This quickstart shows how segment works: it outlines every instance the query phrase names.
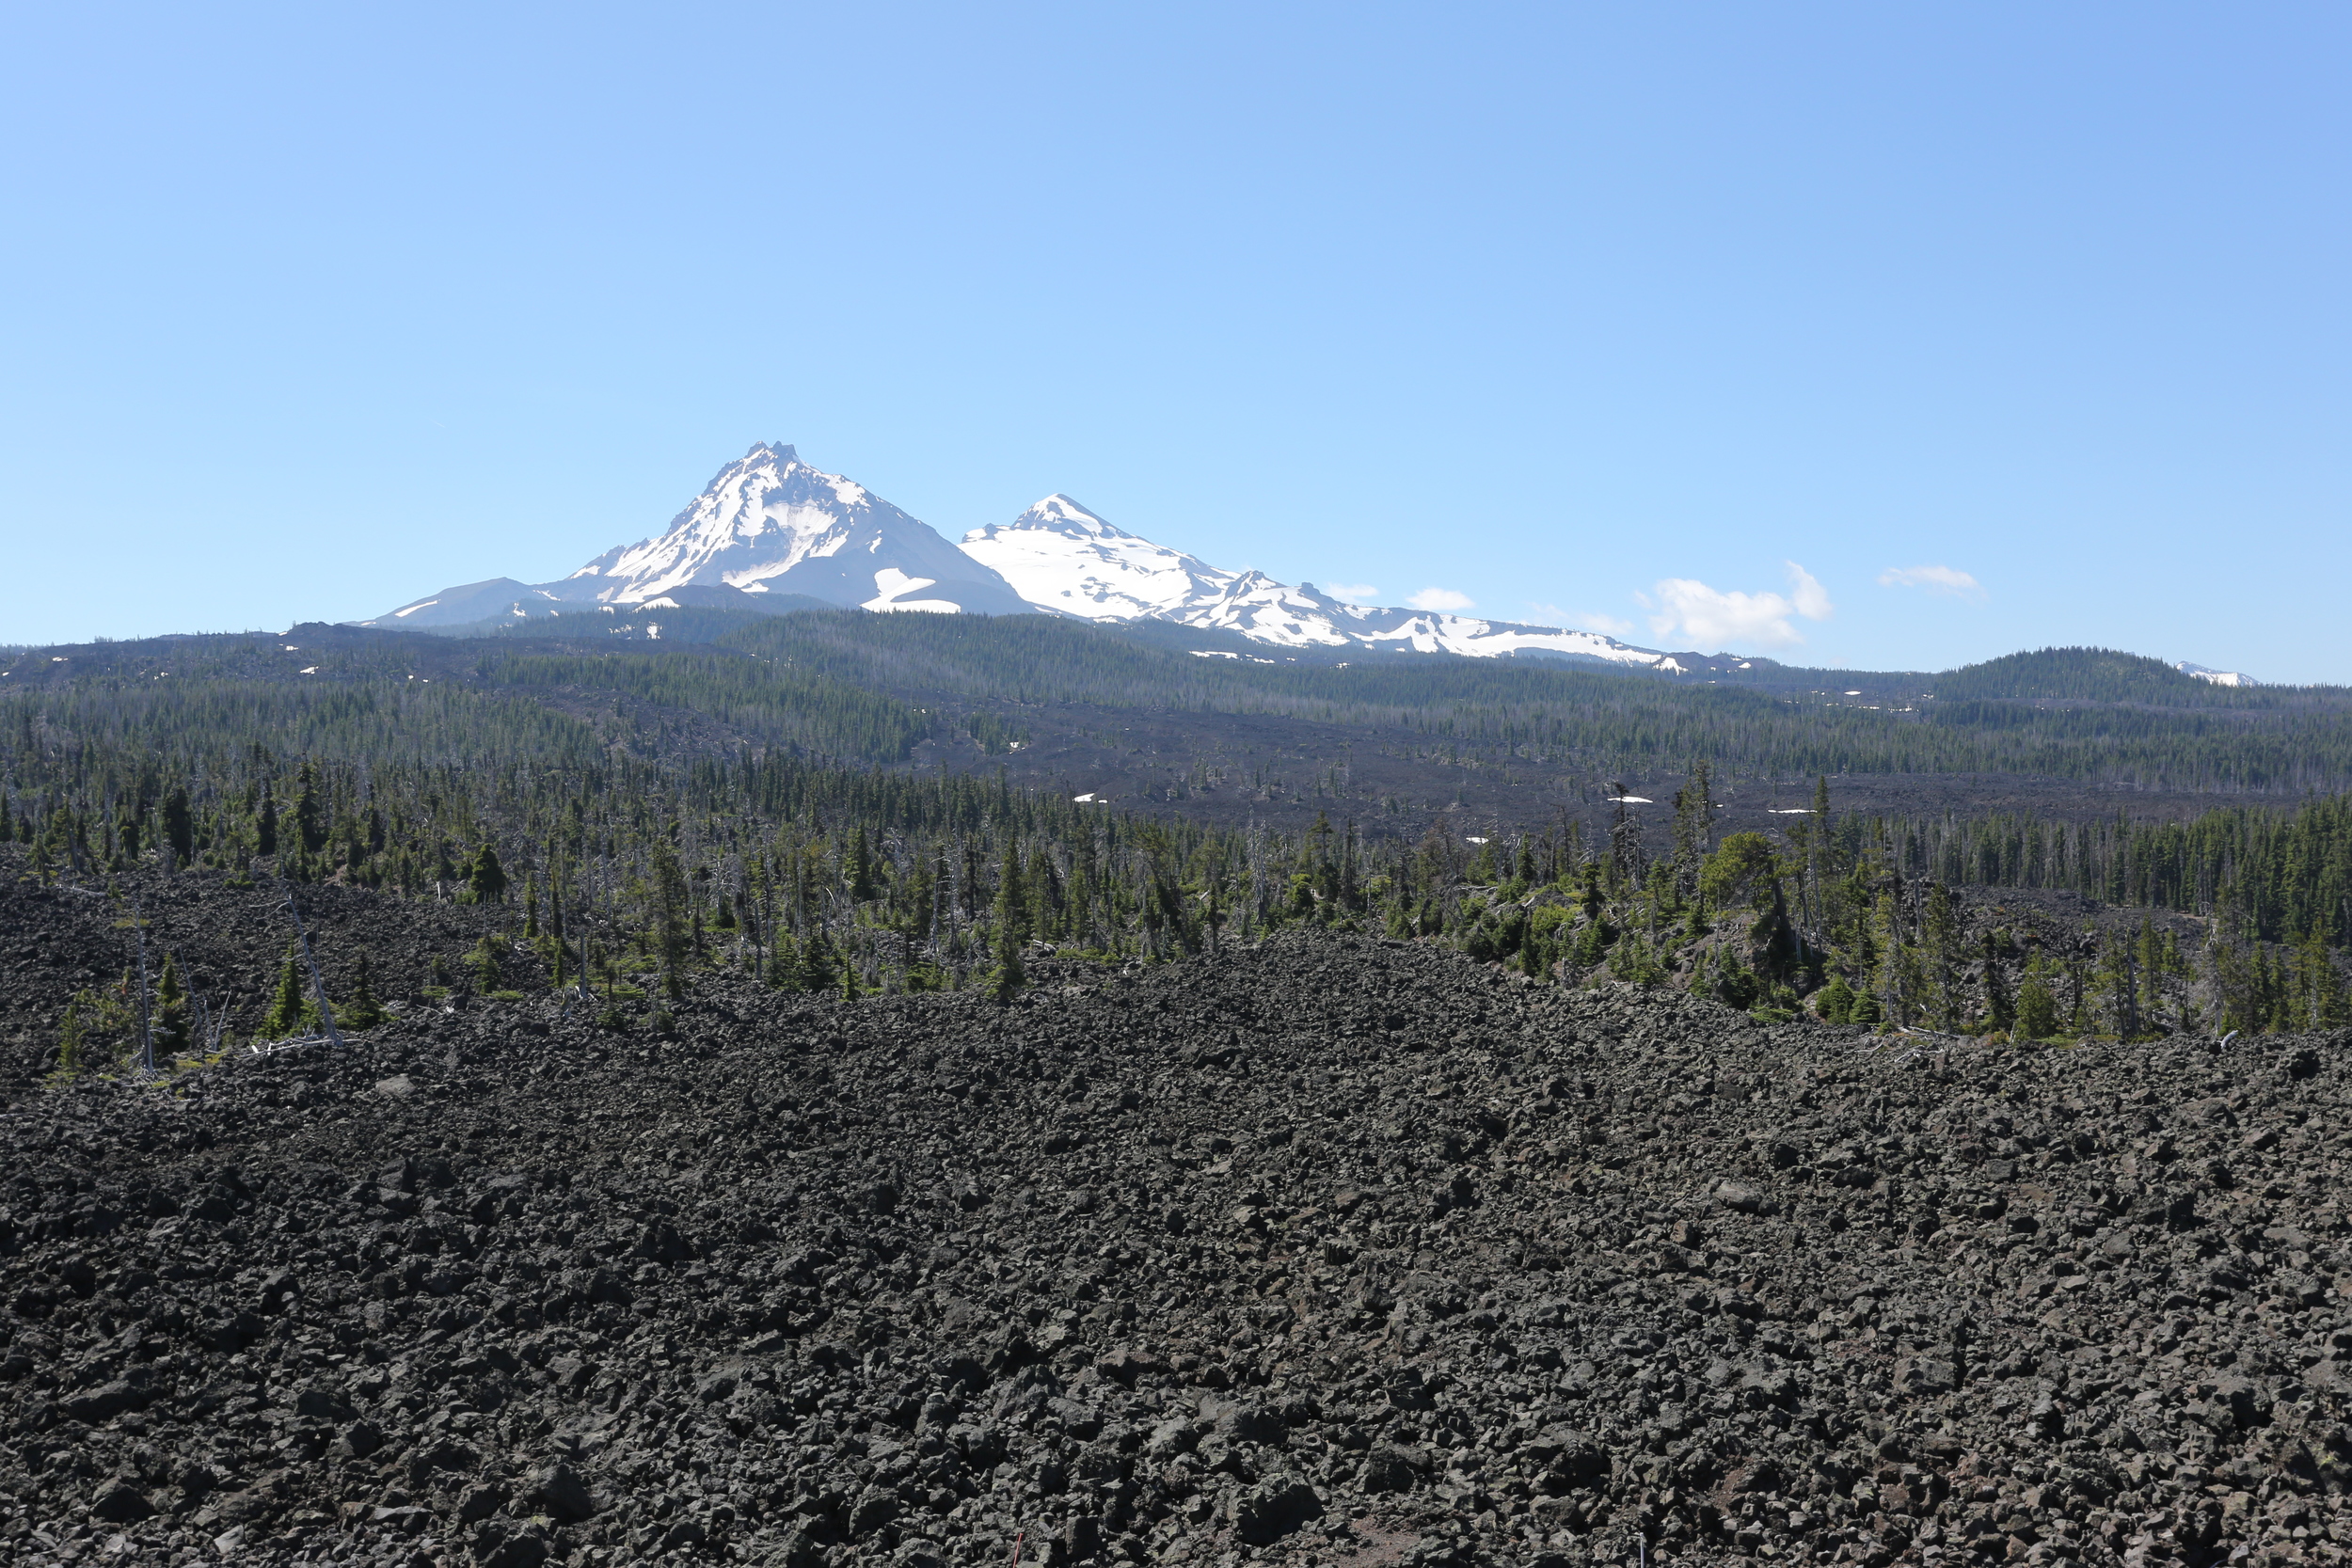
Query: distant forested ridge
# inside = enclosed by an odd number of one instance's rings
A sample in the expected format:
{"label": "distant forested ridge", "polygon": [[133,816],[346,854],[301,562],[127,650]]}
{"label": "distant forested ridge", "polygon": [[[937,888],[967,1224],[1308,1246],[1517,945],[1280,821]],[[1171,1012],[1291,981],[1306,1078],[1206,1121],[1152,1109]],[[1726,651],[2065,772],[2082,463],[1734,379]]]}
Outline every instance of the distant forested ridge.
{"label": "distant forested ridge", "polygon": [[[803,612],[774,617],[679,610],[602,629],[609,641],[564,641],[537,621],[507,637],[469,640],[307,626],[285,639],[186,638],[20,656],[0,684],[0,734],[45,725],[73,744],[122,741],[199,751],[259,740],[281,749],[359,758],[538,756],[572,765],[595,749],[666,754],[697,728],[707,744],[781,744],[833,760],[901,764],[925,736],[983,712],[1055,704],[1295,717],[1496,749],[1602,771],[1644,772],[1706,757],[1719,778],[1801,781],[1820,774],[2001,773],[2151,789],[2296,796],[2352,788],[2352,694],[2338,689],[2217,689],[2153,661],[2091,650],[2045,650],[1944,674],[1934,693],[1901,694],[1921,677],[1836,676],[1866,690],[1683,682],[1663,676],[1464,659],[1287,665],[1172,653],[1084,623],[1050,618]],[[2043,692],[2123,692],[2115,698],[2037,696]]]}
{"label": "distant forested ridge", "polygon": [[2225,708],[2274,708],[2311,702],[2312,693],[2296,689],[2219,686],[2183,672],[2158,659],[2096,647],[2064,647],[2005,656],[1934,676],[1936,695],[1945,700],[1995,699],[2146,704],[2154,705]]}

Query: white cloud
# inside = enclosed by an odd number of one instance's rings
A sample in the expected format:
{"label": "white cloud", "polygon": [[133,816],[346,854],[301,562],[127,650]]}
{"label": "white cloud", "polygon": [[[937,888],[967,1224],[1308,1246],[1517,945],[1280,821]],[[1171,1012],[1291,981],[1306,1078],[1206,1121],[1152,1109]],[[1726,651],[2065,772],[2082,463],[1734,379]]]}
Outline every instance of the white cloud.
{"label": "white cloud", "polygon": [[1571,611],[1552,604],[1530,602],[1528,609],[1536,619],[1533,624],[1559,626],[1563,628],[1593,631],[1614,637],[1625,637],[1636,628],[1631,621],[1597,610]]}
{"label": "white cloud", "polygon": [[1377,600],[1378,591],[1374,585],[1362,584],[1326,583],[1325,592],[1336,598],[1349,602],[1361,603]]}
{"label": "white cloud", "polygon": [[1906,568],[1889,568],[1879,575],[1877,581],[1883,587],[1924,588],[1938,594],[1982,600],[1986,592],[1971,574],[1943,565],[1930,565]]}
{"label": "white cloud", "polygon": [[1803,641],[1803,637],[1790,623],[1791,616],[1824,621],[1835,611],[1824,587],[1797,562],[1786,562],[1790,584],[1789,593],[1719,591],[1697,579],[1671,578],[1657,582],[1650,595],[1638,595],[1653,611],[1649,626],[1660,639],[1679,636],[1699,648],[1730,649],[1743,643],[1785,646]]}
{"label": "white cloud", "polygon": [[1474,609],[1474,601],[1468,595],[1453,590],[1437,587],[1427,587],[1410,595],[1406,602],[1412,607],[1430,611],[1460,611]]}
{"label": "white cloud", "polygon": [[1823,586],[1799,564],[1792,561],[1785,562],[1791,583],[1792,601],[1797,612],[1807,619],[1818,621],[1828,619],[1835,610]]}

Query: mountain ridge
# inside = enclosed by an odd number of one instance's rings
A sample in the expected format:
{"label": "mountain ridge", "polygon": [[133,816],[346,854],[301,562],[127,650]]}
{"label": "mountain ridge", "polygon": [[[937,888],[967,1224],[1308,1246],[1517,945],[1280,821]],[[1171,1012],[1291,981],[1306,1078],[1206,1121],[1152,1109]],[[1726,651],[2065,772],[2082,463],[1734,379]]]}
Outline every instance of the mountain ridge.
{"label": "mountain ridge", "polygon": [[[809,466],[790,443],[757,442],[718,472],[657,534],[608,548],[564,577],[537,584],[501,576],[449,587],[351,626],[451,632],[598,611],[616,617],[651,610],[727,610],[772,614],[818,606],[882,612],[1044,614],[1198,638],[1200,657],[1260,657],[1253,647],[1294,660],[1365,653],[1513,659],[1689,676],[1739,677],[1782,668],[1759,656],[1648,649],[1597,632],[1403,607],[1366,606],[1251,569],[1231,570],[1121,529],[1062,491],[1051,493],[1009,522],[975,528],[954,542],[853,480]],[[2183,662],[2163,674],[2191,687],[2249,689],[2251,678]]]}
{"label": "mountain ridge", "polygon": [[1025,613],[1030,609],[1002,578],[927,525],[853,481],[808,466],[790,444],[760,442],[720,470],[659,534],[606,549],[564,578],[532,585],[502,577],[441,591],[355,625],[447,627],[612,609],[677,607],[762,610],[813,601],[879,611]]}
{"label": "mountain ridge", "polygon": [[787,443],[759,442],[720,470],[660,533],[606,549],[565,577],[535,584],[502,577],[453,586],[353,625],[452,629],[573,614],[669,608],[724,609],[777,612],[814,602],[877,611],[1063,615],[1101,623],[1159,622],[1300,653],[1347,651],[1546,659],[1686,674],[1697,669],[1691,656],[1636,647],[1602,634],[1398,607],[1364,607],[1249,569],[1231,571],[1118,528],[1062,492],[1051,494],[1009,523],[974,529],[955,543],[850,478],[813,467]]}
{"label": "mountain ridge", "polygon": [[964,534],[961,547],[1011,582],[1029,603],[1046,610],[1101,622],[1165,621],[1200,629],[1232,631],[1270,646],[1446,654],[1475,657],[1532,657],[1686,673],[1693,668],[1683,656],[1633,646],[1598,633],[1532,626],[1409,608],[1361,606],[1318,592],[1311,582],[1287,585],[1255,570],[1230,571],[1120,529],[1058,491],[1039,501],[1008,525],[991,525]]}

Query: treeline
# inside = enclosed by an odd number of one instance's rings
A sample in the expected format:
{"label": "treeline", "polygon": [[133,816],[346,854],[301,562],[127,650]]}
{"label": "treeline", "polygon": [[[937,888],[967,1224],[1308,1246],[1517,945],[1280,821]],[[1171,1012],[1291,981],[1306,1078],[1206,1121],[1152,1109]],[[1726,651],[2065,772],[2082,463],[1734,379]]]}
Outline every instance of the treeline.
{"label": "treeline", "polygon": [[253,639],[172,639],[21,659],[0,675],[0,736],[56,746],[127,739],[190,752],[255,737],[281,752],[355,759],[539,757],[572,765],[614,748],[651,757],[690,746],[779,745],[833,760],[903,764],[920,742],[982,714],[1017,729],[1022,706],[1054,703],[1296,717],[1501,752],[1588,770],[1646,774],[1703,755],[1725,777],[1793,780],[1822,774],[2008,773],[2174,790],[2287,794],[2352,789],[2352,699],[2342,691],[2215,689],[2152,661],[2090,650],[2052,650],[1952,673],[1934,698],[1865,699],[1494,660],[1352,659],[1346,667],[1194,657],[1100,627],[1055,618],[668,610],[603,633],[662,631],[663,641],[565,641],[538,622],[510,637],[466,640],[318,627],[292,649]]}
{"label": "treeline", "polygon": [[840,759],[900,763],[938,720],[897,697],[744,654],[694,645],[650,651],[641,644],[585,653],[406,637],[345,635],[323,647],[272,645],[246,639],[177,639],[159,646],[102,646],[51,669],[19,667],[0,689],[0,759],[19,773],[48,752],[120,750],[213,755],[256,742],[279,752],[346,760],[473,763],[528,759],[551,767],[590,767],[610,752],[669,755],[693,737],[777,744]]}
{"label": "treeline", "polygon": [[[1015,700],[1277,713],[1524,750],[1598,768],[1644,772],[1704,755],[1724,774],[1784,779],[1839,773],[2006,772],[2191,790],[2305,790],[2352,787],[2352,704],[2344,693],[2215,688],[2152,660],[2094,650],[2054,650],[1954,673],[1956,697],[1891,705],[1851,703],[1837,690],[1803,694],[1503,660],[1381,661],[1375,651],[1343,667],[1194,657],[1141,645],[1106,629],[1043,617],[869,616],[808,613],[764,619],[722,635],[719,641],[859,686],[948,691]],[[2049,706],[2020,699],[2045,690],[2111,690],[2119,700],[2100,706]],[[2143,705],[2141,679],[2165,682],[2169,706]],[[2132,666],[2128,678],[2099,673],[2117,663]]]}
{"label": "treeline", "polygon": [[[1549,982],[1677,985],[1760,1013],[2035,1037],[2333,1026],[2345,1010],[2334,948],[2352,939],[2351,805],[2338,798],[2280,814],[2238,807],[2177,826],[2044,824],[2001,815],[1916,821],[1842,813],[1822,778],[1812,812],[1775,836],[1714,833],[1713,762],[1690,764],[1669,820],[1647,832],[1626,812],[1597,839],[1571,822],[1510,837],[1436,826],[1420,842],[1368,837],[1343,816],[1294,833],[1157,822],[972,775],[916,774],[859,760],[951,727],[996,752],[1018,743],[1018,729],[989,710],[946,717],[869,686],[875,649],[910,660],[898,676],[929,680],[956,650],[1027,648],[1049,673],[1055,650],[1102,646],[1059,622],[798,615],[775,622],[761,653],[715,645],[584,653],[554,642],[441,643],[426,675],[373,638],[336,651],[225,640],[160,669],[151,650],[122,650],[0,695],[0,838],[23,845],[32,875],[95,882],[136,866],[368,887],[406,899],[469,899],[503,908],[535,974],[595,987],[610,1010],[683,990],[696,970],[726,965],[777,985],[842,992],[1018,986],[1032,943],[1107,960],[1170,958],[1300,922],[1450,943]],[[2068,887],[2105,901],[2205,916],[2201,936],[1994,925],[1956,889]],[[1749,694],[1561,674],[1609,695],[1574,717],[1619,751],[1665,743],[1625,715],[1653,700],[1689,714],[1787,706]],[[1494,672],[1452,667],[1368,674],[1366,690],[1476,692]],[[502,966],[491,944],[450,958],[433,990],[497,991]],[[1830,730],[1883,717],[1815,707],[1805,721]],[[1430,728],[1462,721],[1432,702],[1414,721]],[[1350,673],[1279,673],[1305,684]]]}
{"label": "treeline", "polygon": [[[2195,944],[2150,925],[2089,931],[1995,920],[1961,900],[1938,828],[1836,812],[1824,779],[1810,814],[1778,835],[1715,835],[1709,768],[1694,764],[1654,843],[1628,812],[1599,839],[1574,823],[1504,838],[1434,830],[1418,843],[1364,839],[1354,823],[1322,818],[1296,835],[1151,821],[986,779],[845,768],[775,752],[649,763],[623,756],[582,769],[287,757],[251,746],[191,767],[165,754],[68,752],[40,785],[12,780],[0,822],[35,876],[93,882],[141,866],[366,886],[398,897],[481,902],[506,911],[508,959],[497,942],[449,956],[408,999],[503,991],[519,947],[549,984],[592,990],[616,1028],[713,967],[739,970],[773,986],[844,994],[1018,986],[1039,948],[1108,961],[1168,959],[1299,924],[1444,942],[1546,982],[1685,987],[1758,1014],[2035,1038],[2330,1027],[2346,1022],[2345,989],[2321,923],[2269,941],[2249,918],[2216,918]],[[2333,864],[2350,804],[2337,800],[2272,819],[2233,812],[2182,830],[2182,840],[2223,853],[2226,888],[2297,886],[2305,863]],[[2058,829],[2044,864],[2090,876],[2109,849],[2095,832]],[[301,980],[289,958],[267,1015],[236,1022],[246,1032],[289,1029],[302,1015]],[[135,1009],[87,996],[73,1014],[75,1030]],[[341,999],[373,1014],[373,993]]]}
{"label": "treeline", "polygon": [[165,679],[151,675],[144,679],[98,678],[0,694],[0,764],[21,782],[68,776],[115,784],[121,776],[162,766],[161,758],[220,758],[259,745],[272,753],[417,764],[521,764],[565,768],[594,765],[607,748],[596,725],[533,700],[447,682],[370,679],[293,684],[204,675]]}
{"label": "treeline", "polygon": [[2054,823],[2017,814],[1994,813],[1979,817],[1891,818],[1887,830],[1903,871],[1953,884],[2068,890],[2111,904],[2180,911],[2218,919],[2244,937],[2288,944],[2314,938],[2326,946],[2352,946],[2352,796],[2314,800],[2289,812],[2233,806],[2205,813],[2185,823],[2137,823],[2122,816],[2107,822]]}

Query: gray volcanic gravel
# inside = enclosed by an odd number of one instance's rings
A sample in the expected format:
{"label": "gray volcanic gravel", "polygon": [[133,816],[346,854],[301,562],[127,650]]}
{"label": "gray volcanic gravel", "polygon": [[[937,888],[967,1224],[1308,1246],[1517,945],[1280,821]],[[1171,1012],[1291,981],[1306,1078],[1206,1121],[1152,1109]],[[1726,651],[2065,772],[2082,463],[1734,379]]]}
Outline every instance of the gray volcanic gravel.
{"label": "gray volcanic gravel", "polygon": [[2344,1367],[2352,1355],[2343,1037],[2016,1052],[1804,1025],[1771,1027],[1686,997],[1539,987],[1430,947],[1298,935],[1176,966],[1118,973],[1052,965],[1012,1004],[941,995],[841,1004],[707,982],[663,1036],[606,1033],[544,1001],[408,1016],[347,1046],[237,1057],[167,1090],[103,1085],[15,1096],[0,1126],[0,1557],[8,1561],[938,1564],[1031,1562],[2338,1561],[2350,1539]]}

